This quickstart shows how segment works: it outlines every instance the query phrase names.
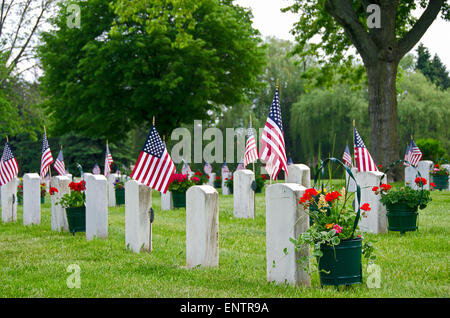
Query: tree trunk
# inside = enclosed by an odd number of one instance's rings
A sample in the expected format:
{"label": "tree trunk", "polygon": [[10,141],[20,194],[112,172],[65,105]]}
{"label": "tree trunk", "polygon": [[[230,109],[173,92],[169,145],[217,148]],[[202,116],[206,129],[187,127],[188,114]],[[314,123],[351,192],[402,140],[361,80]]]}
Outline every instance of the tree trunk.
{"label": "tree trunk", "polygon": [[[394,61],[387,61],[377,60],[376,62],[366,66],[368,79],[369,101],[369,115],[371,127],[371,133],[369,151],[377,165],[382,165],[382,171],[395,161],[399,160],[398,113],[397,108],[396,85],[396,79],[398,63]],[[403,175],[398,167],[389,175],[390,179],[399,180]]]}

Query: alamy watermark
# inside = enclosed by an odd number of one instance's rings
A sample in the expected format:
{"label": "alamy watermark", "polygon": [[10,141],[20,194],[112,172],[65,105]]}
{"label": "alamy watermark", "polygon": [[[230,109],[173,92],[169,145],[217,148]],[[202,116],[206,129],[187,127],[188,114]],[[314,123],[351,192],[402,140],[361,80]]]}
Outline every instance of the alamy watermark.
{"label": "alamy watermark", "polygon": [[71,289],[75,288],[80,289],[81,287],[81,275],[80,277],[81,270],[80,266],[76,264],[72,264],[68,266],[66,270],[69,273],[73,273],[67,278],[66,283],[67,287]]}
{"label": "alamy watermark", "polygon": [[75,4],[70,4],[67,8],[67,12],[69,13],[66,20],[67,26],[69,28],[78,28],[78,30],[81,26],[81,10],[79,6]]}

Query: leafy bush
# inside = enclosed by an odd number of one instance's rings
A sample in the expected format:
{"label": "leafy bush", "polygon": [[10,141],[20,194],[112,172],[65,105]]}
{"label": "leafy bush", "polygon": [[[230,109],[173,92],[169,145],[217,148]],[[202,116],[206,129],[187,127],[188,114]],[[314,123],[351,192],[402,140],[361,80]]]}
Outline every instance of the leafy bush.
{"label": "leafy bush", "polygon": [[422,160],[430,160],[435,162],[439,160],[441,158],[448,158],[448,154],[447,154],[445,149],[440,145],[440,141],[431,138],[428,138],[424,139],[419,139],[415,142],[421,151],[423,155]]}

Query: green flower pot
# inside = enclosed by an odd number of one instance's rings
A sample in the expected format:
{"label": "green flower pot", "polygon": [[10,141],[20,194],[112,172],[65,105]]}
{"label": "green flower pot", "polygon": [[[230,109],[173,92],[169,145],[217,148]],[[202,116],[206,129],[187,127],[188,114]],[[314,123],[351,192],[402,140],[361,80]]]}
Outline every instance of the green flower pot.
{"label": "green flower pot", "polygon": [[214,188],[221,188],[221,182],[222,184],[221,180],[214,180],[214,184],[213,182],[214,186]]}
{"label": "green flower pot", "polygon": [[124,205],[125,203],[125,189],[123,188],[119,189],[116,189],[115,191],[116,205]]}
{"label": "green flower pot", "polygon": [[45,202],[45,196],[41,196],[40,199],[41,197],[41,204],[44,204]]}
{"label": "green flower pot", "polygon": [[174,208],[186,208],[186,192],[171,192],[172,194],[173,204]]}
{"label": "green flower pot", "polygon": [[433,176],[433,182],[434,182],[436,186],[435,189],[442,191],[443,190],[447,190],[449,185],[448,176],[447,176],[435,175],[437,176]]}
{"label": "green flower pot", "polygon": [[408,231],[416,231],[418,227],[417,226],[417,215],[418,217],[417,207],[413,209],[403,203],[398,203],[386,206],[387,212],[388,226],[388,230],[393,231],[400,231],[401,235]]}
{"label": "green flower pot", "polygon": [[17,201],[19,205],[22,205],[23,201],[23,200],[22,196],[17,196]]}
{"label": "green flower pot", "polygon": [[[362,265],[361,261],[362,253],[362,238],[357,238],[355,239],[342,241],[337,245],[333,247],[324,244],[321,248],[323,255],[319,260],[319,273],[321,285],[332,285],[336,286],[341,285],[349,285],[362,283]],[[322,271],[322,270],[328,271],[326,273]]]}
{"label": "green flower pot", "polygon": [[86,230],[86,209],[83,205],[83,207],[78,207],[66,208],[66,213],[69,227],[69,231],[73,234],[75,234],[75,232],[85,232]]}

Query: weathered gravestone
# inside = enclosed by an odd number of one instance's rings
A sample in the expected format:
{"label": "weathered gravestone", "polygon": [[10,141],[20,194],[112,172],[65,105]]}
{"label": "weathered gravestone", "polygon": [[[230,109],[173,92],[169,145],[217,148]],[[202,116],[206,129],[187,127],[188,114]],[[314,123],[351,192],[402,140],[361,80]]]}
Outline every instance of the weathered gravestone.
{"label": "weathered gravestone", "polygon": [[219,243],[218,239],[219,231],[219,216],[218,193],[214,187],[207,185],[190,187],[186,193],[186,260],[187,268],[193,268],[198,266],[205,267],[211,267],[218,266],[219,262]]}
{"label": "weathered gravestone", "polygon": [[130,249],[134,252],[139,253],[142,251],[152,251],[152,226],[150,218],[150,213],[152,205],[151,188],[139,183],[134,180],[130,180],[125,183],[125,241],[126,247]]}
{"label": "weathered gravestone", "polygon": [[171,210],[175,207],[173,207],[173,202],[172,193],[169,191],[165,192],[167,193],[161,193],[161,211]]}
{"label": "weathered gravestone", "polygon": [[2,217],[2,221],[6,223],[7,222],[17,222],[17,186],[19,182],[18,178],[14,178],[9,182],[1,187],[1,195]]}
{"label": "weathered gravestone", "polygon": [[287,166],[288,170],[288,175],[286,179],[286,183],[295,183],[303,186],[307,188],[310,188],[311,180],[311,174],[310,169],[307,165],[301,164],[292,164]]}
{"label": "weathered gravestone", "polygon": [[86,204],[85,202],[86,210],[86,239],[91,240],[95,237],[107,239],[108,235],[108,212],[107,189],[107,179],[102,175],[93,175],[89,173],[85,173],[84,175],[86,183]]}
{"label": "weathered gravestone", "polygon": [[296,253],[294,244],[290,242],[290,238],[298,239],[299,235],[307,230],[309,226],[309,216],[298,202],[304,193],[306,188],[298,184],[290,183],[280,183],[269,185],[266,189],[266,251],[267,273],[267,280],[282,283],[286,282],[290,284],[297,285],[310,286],[310,276],[303,270],[303,266],[299,262],[303,256],[309,257],[309,246],[305,246],[305,248]]}
{"label": "weathered gravestone", "polygon": [[[450,173],[450,168],[450,164],[443,164],[442,166]],[[450,190],[450,175],[449,173],[448,181],[449,179],[449,183],[448,190]]]}
{"label": "weathered gravestone", "polygon": [[115,207],[116,205],[116,200],[114,184],[118,178],[119,177],[118,174],[112,173],[110,174],[109,174],[107,179],[108,181],[108,206],[111,207]]}
{"label": "weathered gravestone", "polygon": [[59,191],[51,196],[51,229],[54,231],[60,231],[62,230],[67,232],[69,230],[67,217],[65,209],[59,204],[57,204],[61,199],[63,195],[70,193],[69,183],[71,182],[71,178],[70,179],[67,175],[63,176],[54,176],[52,182],[52,186],[56,188]]}
{"label": "weathered gravestone", "polygon": [[[367,217],[363,217],[362,214],[359,224],[360,230],[364,232],[375,233],[375,234],[387,232],[387,219],[385,206],[380,202],[381,196],[380,194],[376,195],[372,188],[380,185],[381,178],[384,176],[382,183],[386,183],[387,182],[386,178],[382,172],[377,171],[375,172],[356,172],[355,178],[361,190],[361,205],[368,203],[372,207],[370,211],[366,212]],[[355,196],[355,208],[357,208],[357,201]]]}
{"label": "weathered gravestone", "polygon": [[231,193],[228,187],[225,183],[226,181],[232,177],[232,173],[230,172],[226,173],[225,172],[222,176],[222,187],[221,185],[222,193],[223,195],[227,195],[231,194]]}
{"label": "weathered gravestone", "polygon": [[420,161],[417,166],[417,169],[414,168],[409,166],[405,168],[405,185],[410,187],[416,190],[420,188],[415,182],[415,180],[419,175],[417,172],[417,170],[420,174],[420,177],[425,178],[427,181],[423,188],[427,190],[429,190],[429,183],[432,182],[430,174],[430,170],[431,170],[433,166],[433,161],[429,161],[425,160],[427,161]]}
{"label": "weathered gravestone", "polygon": [[29,225],[33,224],[38,225],[40,224],[40,207],[41,203],[40,198],[40,176],[36,173],[28,173],[23,176],[23,225]]}
{"label": "weathered gravestone", "polygon": [[234,182],[233,183],[234,217],[239,218],[255,218],[255,193],[252,188],[252,184],[255,180],[254,174],[251,170],[245,169],[234,171],[233,178]]}
{"label": "weathered gravestone", "polygon": [[216,175],[216,173],[210,173],[212,174],[208,174],[209,178],[208,181],[208,185],[212,186],[213,188],[214,186],[214,182]]}

